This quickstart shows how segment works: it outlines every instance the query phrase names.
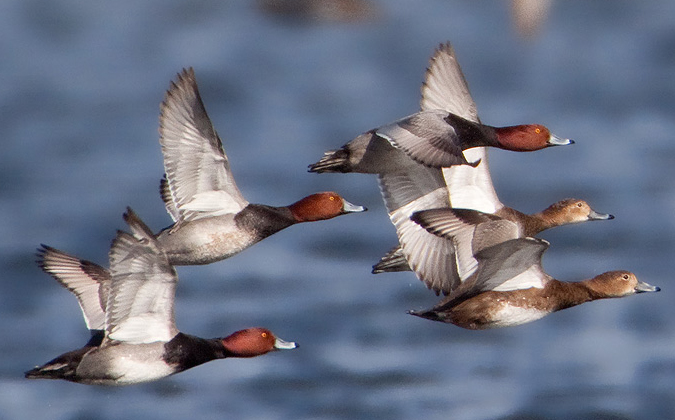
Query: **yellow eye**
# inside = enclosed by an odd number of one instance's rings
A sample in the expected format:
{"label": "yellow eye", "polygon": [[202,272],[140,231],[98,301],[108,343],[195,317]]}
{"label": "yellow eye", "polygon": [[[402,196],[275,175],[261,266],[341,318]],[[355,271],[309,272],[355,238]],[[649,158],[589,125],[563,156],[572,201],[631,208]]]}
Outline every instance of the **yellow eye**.
{"label": "yellow eye", "polygon": [[261,335],[263,338],[267,338],[268,334],[265,332],[264,331]]}
{"label": "yellow eye", "polygon": [[334,202],[335,198],[334,196],[330,196],[329,198],[332,202],[333,200]]}
{"label": "yellow eye", "polygon": [[540,128],[536,128],[535,131],[535,133],[539,134],[541,133],[541,129]]}

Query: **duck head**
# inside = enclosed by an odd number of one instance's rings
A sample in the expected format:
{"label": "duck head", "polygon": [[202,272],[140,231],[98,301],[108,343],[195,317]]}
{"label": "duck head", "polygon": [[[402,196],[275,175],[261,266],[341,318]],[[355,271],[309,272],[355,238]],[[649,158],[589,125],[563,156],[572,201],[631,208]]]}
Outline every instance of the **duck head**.
{"label": "duck head", "polygon": [[599,295],[599,297],[610,298],[622,297],[645,292],[656,292],[661,291],[659,287],[651,285],[637,279],[636,275],[627,271],[611,271],[599,275],[589,280],[587,284],[589,288]]}
{"label": "duck head", "polygon": [[610,214],[595,212],[585,200],[570,198],[558,202],[550,206],[542,212],[544,217],[555,221],[554,224],[558,225],[579,223],[596,220],[610,220],[615,217]]}
{"label": "duck head", "polygon": [[536,151],[547,147],[574,144],[573,140],[561,138],[552,134],[547,127],[539,124],[528,124],[515,126],[496,128],[497,140],[501,148],[508,150],[524,152],[525,151]]}
{"label": "duck head", "polygon": [[238,331],[221,340],[224,347],[230,354],[230,357],[255,357],[276,350],[293,349],[299,347],[295,342],[287,342],[277,337],[269,330],[265,328],[256,327]]}
{"label": "duck head", "polygon": [[367,210],[365,207],[352,204],[334,192],[322,192],[308,196],[289,206],[290,210],[297,222],[307,222],[331,219],[332,218],[343,214],[357,212],[362,212]]}

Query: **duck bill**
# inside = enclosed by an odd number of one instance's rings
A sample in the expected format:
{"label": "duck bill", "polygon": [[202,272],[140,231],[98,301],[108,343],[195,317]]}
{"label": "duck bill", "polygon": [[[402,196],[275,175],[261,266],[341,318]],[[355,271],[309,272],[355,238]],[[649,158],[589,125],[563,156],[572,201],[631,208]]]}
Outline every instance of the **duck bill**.
{"label": "duck bill", "polygon": [[573,140],[569,139],[565,139],[557,136],[553,134],[552,133],[547,141],[547,145],[550,146],[557,146],[570,145],[575,143]]}
{"label": "duck bill", "polygon": [[637,293],[652,292],[659,292],[661,288],[657,286],[653,286],[647,283],[642,281],[638,281],[637,285],[635,288],[635,292]]}
{"label": "duck bill", "polygon": [[277,337],[274,344],[274,348],[278,350],[288,350],[298,348],[299,346],[298,344],[294,342],[290,342],[283,340]]}
{"label": "duck bill", "polygon": [[345,213],[362,212],[367,211],[367,207],[355,205],[343,199],[343,205],[342,209],[343,213]]}
{"label": "duck bill", "polygon": [[603,213],[599,213],[593,210],[592,209],[588,216],[588,220],[592,221],[593,220],[609,220],[614,219],[614,216],[610,214]]}

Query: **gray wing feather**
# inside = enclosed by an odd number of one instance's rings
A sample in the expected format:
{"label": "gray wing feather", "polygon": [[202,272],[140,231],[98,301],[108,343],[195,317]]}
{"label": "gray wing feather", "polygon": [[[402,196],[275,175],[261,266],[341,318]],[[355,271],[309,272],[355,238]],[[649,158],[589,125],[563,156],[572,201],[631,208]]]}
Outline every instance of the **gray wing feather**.
{"label": "gray wing feather", "polygon": [[171,198],[182,220],[192,220],[198,218],[229,213],[236,213],[248,204],[239,190],[232,175],[228,159],[222,147],[222,143],[207,114],[199,93],[194,72],[191,68],[179,74],[176,83],[172,82],[160,107],[160,142],[164,159],[164,165]]}
{"label": "gray wing feather", "polygon": [[110,250],[110,259],[112,279],[110,293],[107,306],[106,331],[106,339],[129,342],[136,344],[160,341],[167,342],[177,334],[174,319],[174,303],[177,275],[163,251],[159,248],[151,231],[129,208],[124,216],[133,234],[119,231]]}

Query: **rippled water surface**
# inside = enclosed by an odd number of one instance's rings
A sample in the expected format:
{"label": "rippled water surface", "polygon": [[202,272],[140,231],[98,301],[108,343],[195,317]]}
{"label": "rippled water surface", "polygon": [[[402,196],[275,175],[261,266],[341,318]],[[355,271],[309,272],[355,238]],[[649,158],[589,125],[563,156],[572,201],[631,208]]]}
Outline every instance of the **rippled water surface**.
{"label": "rippled water surface", "polygon": [[[675,419],[674,225],[675,2],[581,1],[555,3],[536,38],[523,38],[513,27],[507,2],[371,0],[368,17],[346,22],[269,14],[254,1],[123,1],[113,2],[7,0],[0,5],[0,123],[4,148],[0,156],[0,206],[5,216],[0,225],[0,355],[0,419],[83,419],[87,418],[202,419]],[[589,303],[518,328],[474,332],[405,315],[406,310],[431,306],[437,299],[410,272],[371,276],[370,267],[397,241],[372,175],[306,173],[306,166],[365,130],[416,111],[426,62],[437,43],[452,40],[484,122],[495,126],[539,121],[577,144],[528,154],[491,152],[492,176],[504,203],[530,213],[564,197],[586,198],[596,210],[616,214],[615,220],[561,228],[541,235],[553,243],[544,260],[547,272],[562,280],[579,280],[613,269],[629,269],[648,282],[662,287],[662,293]],[[204,267],[180,267],[176,314],[180,330],[205,337],[221,336],[246,326],[265,325],[302,348],[252,359],[216,361],[159,382],[124,388],[98,388],[63,382],[24,380],[23,371],[84,343],[88,337],[75,299],[33,264],[35,247],[42,242],[103,264],[126,205],[132,206],[154,230],[170,224],[156,190],[163,168],[157,138],[158,104],[175,73],[193,65],[206,106],[223,140],[240,188],[249,200],[282,206],[317,190],[336,190],[369,212],[287,229],[231,259]]]}

